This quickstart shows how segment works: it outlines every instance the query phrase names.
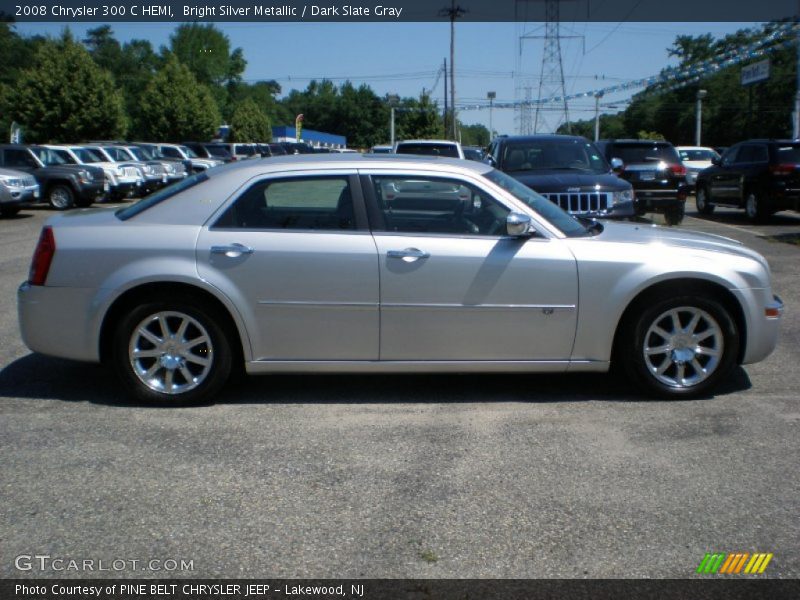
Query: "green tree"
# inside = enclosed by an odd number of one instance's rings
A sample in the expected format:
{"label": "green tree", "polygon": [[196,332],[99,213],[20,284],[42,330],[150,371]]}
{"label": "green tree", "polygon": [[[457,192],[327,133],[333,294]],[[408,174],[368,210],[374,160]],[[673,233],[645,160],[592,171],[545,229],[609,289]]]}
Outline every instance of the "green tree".
{"label": "green tree", "polygon": [[230,123],[230,141],[251,142],[271,142],[272,136],[270,120],[252,99],[246,99],[235,108]]}
{"label": "green tree", "polygon": [[220,124],[221,119],[219,110],[206,86],[199,84],[188,68],[179,62],[176,57],[169,55],[166,59],[164,66],[155,74],[147,85],[142,96],[139,114],[140,121],[138,125],[144,138],[161,141],[174,142],[190,139],[203,140],[211,138]]}
{"label": "green tree", "polygon": [[488,128],[481,124],[475,124],[471,125],[460,125],[461,139],[461,143],[464,145],[486,147],[490,141],[490,134]]}
{"label": "green tree", "polygon": [[93,138],[109,138],[124,137],[127,126],[122,97],[116,88],[110,74],[97,66],[85,48],[73,40],[72,36],[67,32],[58,40],[50,40],[42,43],[36,53],[30,68],[21,73],[8,99],[10,116],[22,125],[28,142],[70,142]]}
{"label": "green tree", "polygon": [[240,79],[246,65],[241,48],[231,51],[230,42],[227,36],[211,24],[188,23],[180,25],[170,37],[170,50],[180,61],[187,66],[199,83],[210,86],[217,85],[223,85]]}

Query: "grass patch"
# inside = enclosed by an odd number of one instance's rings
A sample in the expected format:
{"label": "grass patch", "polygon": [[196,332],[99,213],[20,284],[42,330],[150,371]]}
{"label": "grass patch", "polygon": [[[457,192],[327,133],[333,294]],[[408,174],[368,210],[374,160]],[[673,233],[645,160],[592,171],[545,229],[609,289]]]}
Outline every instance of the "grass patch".
{"label": "grass patch", "polygon": [[429,549],[419,551],[419,557],[423,560],[429,563],[436,563],[439,559],[438,555],[433,551]]}

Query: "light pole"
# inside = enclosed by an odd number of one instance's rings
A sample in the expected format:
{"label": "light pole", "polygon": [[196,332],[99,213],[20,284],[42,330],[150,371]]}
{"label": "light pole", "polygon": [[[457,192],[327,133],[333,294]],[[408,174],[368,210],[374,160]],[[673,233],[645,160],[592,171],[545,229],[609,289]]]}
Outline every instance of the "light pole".
{"label": "light pole", "polygon": [[489,138],[491,142],[493,135],[493,101],[496,97],[496,92],[494,91],[487,92],[487,97],[489,100],[490,105],[489,108]]}
{"label": "light pole", "polygon": [[390,108],[390,143],[393,149],[394,148],[395,142],[395,108],[399,100],[399,95],[388,95],[387,98]]}
{"label": "light pole", "polygon": [[599,140],[600,124],[600,119],[599,106],[600,100],[604,94],[602,91],[598,91],[595,95],[595,102],[596,100],[595,109],[595,117],[594,138],[595,143]]}
{"label": "light pole", "polygon": [[697,90],[696,99],[696,129],[695,146],[701,146],[702,122],[702,100],[707,96],[707,91],[703,89]]}

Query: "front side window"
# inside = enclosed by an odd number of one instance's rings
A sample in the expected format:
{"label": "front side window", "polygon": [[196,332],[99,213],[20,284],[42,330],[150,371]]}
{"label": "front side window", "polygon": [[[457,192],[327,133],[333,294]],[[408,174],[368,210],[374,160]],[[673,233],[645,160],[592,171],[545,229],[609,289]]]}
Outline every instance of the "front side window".
{"label": "front side window", "polygon": [[348,177],[344,176],[326,177],[325,176],[261,181],[253,185],[241,195],[212,227],[217,228],[315,230],[355,230],[356,226],[352,194]]}
{"label": "front side window", "polygon": [[482,191],[458,180],[420,176],[393,176],[372,176],[374,190],[379,209],[383,216],[386,230],[413,234],[420,233],[500,236],[505,234],[506,218],[510,210]]}

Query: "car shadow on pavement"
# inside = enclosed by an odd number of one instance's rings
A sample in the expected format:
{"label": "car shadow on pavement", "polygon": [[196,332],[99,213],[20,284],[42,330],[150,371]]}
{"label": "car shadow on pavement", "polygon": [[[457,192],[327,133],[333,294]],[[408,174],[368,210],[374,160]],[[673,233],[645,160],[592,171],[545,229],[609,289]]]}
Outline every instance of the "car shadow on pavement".
{"label": "car shadow on pavement", "polygon": [[[472,403],[525,402],[534,403],[599,401],[632,402],[649,400],[618,376],[596,373],[561,374],[276,374],[260,376],[238,377],[227,385],[214,402],[220,404],[336,404],[401,403]],[[86,402],[119,407],[146,406],[132,400],[125,394],[111,371],[102,366],[48,357],[32,353],[0,369],[0,397],[71,402]],[[747,372],[739,366],[708,400],[752,388]]]}
{"label": "car shadow on pavement", "polygon": [[[687,211],[686,215],[700,220],[730,225],[745,226],[753,226],[754,224],[746,215],[743,211],[716,211],[710,215],[706,215],[693,211],[691,212]],[[757,224],[760,226],[772,227],[793,226],[800,225],[800,218],[796,213],[786,212],[782,212],[772,215],[763,222]]]}

